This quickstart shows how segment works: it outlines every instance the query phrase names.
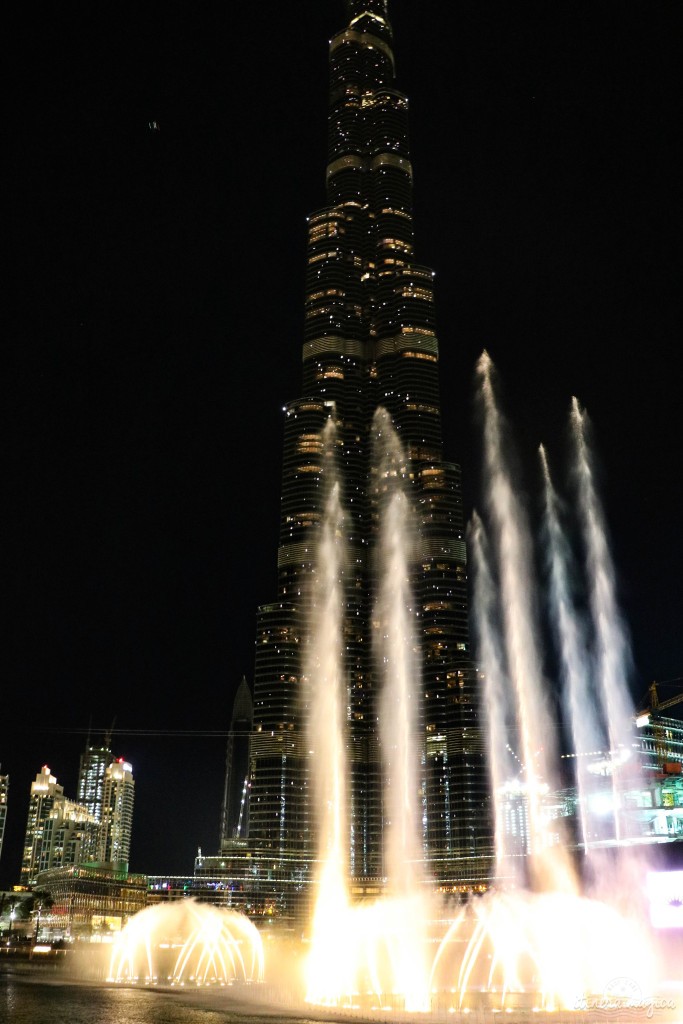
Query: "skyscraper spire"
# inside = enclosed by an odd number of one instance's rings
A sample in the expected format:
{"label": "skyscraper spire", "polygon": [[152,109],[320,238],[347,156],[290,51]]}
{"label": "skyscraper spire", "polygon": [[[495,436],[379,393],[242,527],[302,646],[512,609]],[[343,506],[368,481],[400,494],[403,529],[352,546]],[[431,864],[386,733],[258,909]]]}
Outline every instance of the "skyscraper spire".
{"label": "skyscraper spire", "polygon": [[393,35],[389,17],[387,0],[347,0],[347,8],[350,28],[360,32],[373,34],[390,43]]}

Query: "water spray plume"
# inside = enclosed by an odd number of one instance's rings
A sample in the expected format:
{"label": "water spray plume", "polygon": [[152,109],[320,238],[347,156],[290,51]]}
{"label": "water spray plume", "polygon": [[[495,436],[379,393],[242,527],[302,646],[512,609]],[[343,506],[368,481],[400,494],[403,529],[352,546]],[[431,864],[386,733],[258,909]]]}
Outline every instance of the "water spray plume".
{"label": "water spray plume", "polygon": [[177,903],[166,903],[147,908],[134,916],[116,938],[111,952],[108,975],[110,981],[131,983],[181,985],[230,984],[235,981],[252,982],[263,981],[264,963],[262,940],[256,927],[243,914],[190,900]]}
{"label": "water spray plume", "polygon": [[518,867],[519,861],[511,857],[507,848],[504,795],[506,781],[511,777],[511,758],[507,741],[514,716],[510,701],[510,691],[498,629],[499,611],[497,604],[497,588],[491,567],[489,545],[483,522],[475,510],[471,519],[469,533],[469,549],[474,569],[473,600],[474,621],[478,629],[477,646],[481,663],[485,666],[484,679],[484,714],[487,732],[488,767],[494,801],[494,828],[496,859],[496,879],[512,876],[515,882],[521,881]]}
{"label": "water spray plume", "polygon": [[[567,838],[548,801],[558,785],[559,759],[537,620],[534,546],[519,487],[502,449],[511,437],[495,396],[493,362],[485,351],[478,361],[485,447],[485,510],[472,516],[468,534],[474,581],[474,613],[485,703],[486,737],[495,819],[497,880],[485,894],[462,905],[438,894],[424,867],[419,796],[423,783],[420,764],[421,667],[417,662],[415,603],[410,584],[414,545],[406,457],[387,412],[376,413],[373,462],[378,538],[375,609],[377,675],[382,691],[377,707],[383,773],[385,886],[375,902],[352,900],[349,876],[347,700],[343,669],[347,516],[342,504],[333,421],[325,431],[325,507],[317,543],[304,671],[308,746],[315,765],[310,778],[317,845],[314,907],[306,949],[303,989],[297,1006],[334,1008],[335,1015],[380,1010],[395,1014],[484,1010],[574,1010],[610,991],[614,978],[627,977],[643,992],[651,992],[656,981],[653,947],[636,893],[644,875],[640,861],[633,875],[613,872],[614,889],[589,899],[569,854]],[[613,750],[626,743],[625,700],[622,689],[626,655],[600,508],[592,481],[584,418],[576,402],[573,411],[579,515],[587,558],[591,618],[587,625],[576,612],[570,582],[575,569],[563,526],[563,511],[541,448],[549,603],[562,667],[562,688],[575,748],[593,742],[590,690],[608,722]],[[165,978],[169,984],[251,981],[263,977],[264,956],[259,933],[244,916],[203,918],[204,911],[187,902],[163,905],[132,918],[115,950],[110,974],[115,979]],[[268,943],[265,981],[280,972],[294,992],[299,958],[289,949]],[[590,684],[589,625],[599,654],[594,684]],[[169,965],[157,966],[162,945],[173,952]],[[587,846],[592,826],[587,818],[582,831]],[[625,888],[631,905],[619,905]]]}
{"label": "water spray plume", "polygon": [[307,1000],[314,1003],[338,1000],[350,986],[350,965],[339,961],[336,951],[338,937],[337,923],[345,917],[348,908],[346,838],[348,822],[346,784],[344,703],[345,694],[342,676],[341,610],[343,606],[344,524],[334,456],[336,433],[334,421],[329,418],[325,430],[324,441],[327,500],[318,549],[311,605],[311,629],[305,668],[310,693],[307,723],[309,749],[316,766],[312,779],[318,838],[317,876],[315,882],[317,889],[312,926],[312,949],[307,972]]}
{"label": "water spray plume", "polygon": [[558,788],[555,771],[556,757],[554,724],[548,707],[542,672],[542,662],[533,588],[533,553],[528,524],[504,454],[504,439],[510,437],[497,403],[492,381],[492,362],[485,352],[479,362],[481,376],[481,401],[484,411],[484,447],[486,500],[491,522],[492,543],[495,547],[499,572],[500,602],[507,669],[515,695],[517,726],[520,742],[529,819],[529,863],[533,885],[544,887],[550,880],[555,888],[573,889],[575,884],[563,843],[557,844],[554,836],[558,824],[550,825],[543,803],[546,792]]}
{"label": "water spray plume", "polygon": [[592,691],[590,665],[584,626],[572,598],[570,580],[573,574],[571,551],[561,524],[560,499],[552,484],[546,453],[542,444],[539,451],[544,483],[544,529],[546,541],[546,566],[551,618],[559,654],[562,688],[574,749],[579,755],[575,760],[575,774],[578,794],[580,826],[584,852],[588,853],[590,842],[601,837],[596,831],[596,821],[589,817],[598,780],[586,771],[583,755],[604,748],[604,740],[595,711],[599,710]]}
{"label": "water spray plume", "polygon": [[631,762],[633,742],[633,706],[629,694],[628,681],[632,666],[629,642],[616,597],[615,572],[607,539],[607,532],[601,503],[595,487],[593,461],[587,438],[589,420],[577,399],[572,398],[571,422],[574,445],[575,473],[579,511],[586,552],[586,568],[594,641],[594,667],[604,720],[607,724],[610,767],[613,789],[615,839],[621,838],[626,824],[624,812],[624,792],[627,775],[638,772],[638,766]]}

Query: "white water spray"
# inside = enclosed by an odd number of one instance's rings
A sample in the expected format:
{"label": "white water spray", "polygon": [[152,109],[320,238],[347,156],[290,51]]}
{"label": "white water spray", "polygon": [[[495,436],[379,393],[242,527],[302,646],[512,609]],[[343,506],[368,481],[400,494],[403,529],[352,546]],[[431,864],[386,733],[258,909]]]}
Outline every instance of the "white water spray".
{"label": "white water spray", "polygon": [[491,529],[499,566],[500,605],[507,670],[514,689],[529,817],[530,865],[533,883],[542,887],[550,883],[556,889],[574,888],[561,841],[550,855],[550,847],[554,845],[559,824],[549,822],[543,804],[543,795],[558,788],[556,772],[557,756],[555,727],[548,705],[542,673],[541,650],[536,615],[532,543],[524,509],[510,475],[509,463],[504,453],[505,424],[497,403],[493,383],[494,367],[487,352],[483,352],[477,365],[484,418],[485,494],[491,521]]}
{"label": "white water spray", "polygon": [[344,519],[333,456],[336,433],[334,420],[328,419],[324,435],[325,467],[327,499],[318,547],[311,605],[310,637],[305,669],[310,688],[307,728],[309,751],[315,765],[312,780],[318,849],[317,895],[313,923],[314,942],[307,999],[312,1002],[336,1002],[349,987],[351,979],[345,969],[330,973],[330,964],[335,960],[336,922],[348,907],[347,876],[348,827],[345,740],[346,736],[342,646],[343,570],[345,560]]}
{"label": "white water spray", "polygon": [[578,613],[571,592],[570,580],[574,574],[571,552],[561,524],[560,499],[552,483],[545,449],[542,445],[539,450],[544,482],[544,518],[550,613],[551,622],[554,629],[560,660],[565,711],[568,719],[575,756],[579,816],[584,852],[588,852],[591,839],[597,838],[590,815],[592,799],[597,787],[596,777],[586,772],[585,756],[604,749],[604,738],[596,715],[592,712],[597,703],[591,683],[591,669],[585,626]]}
{"label": "white water spray", "polygon": [[506,784],[513,774],[512,758],[509,745],[514,715],[497,620],[497,587],[494,578],[488,541],[482,520],[475,510],[472,516],[469,533],[470,557],[474,567],[473,614],[478,631],[477,647],[481,664],[485,666],[484,681],[484,708],[486,727],[489,774],[494,801],[494,827],[497,879],[512,878],[516,883],[522,880],[515,866],[518,862],[510,859],[511,852],[508,848],[505,815],[502,797]]}
{"label": "white water spray", "polygon": [[[379,709],[387,778],[387,860],[391,873],[385,894],[374,902],[354,903],[349,896],[346,770],[346,698],[343,674],[345,522],[332,460],[326,460],[325,476],[328,499],[320,533],[309,625],[310,643],[306,665],[309,720],[308,744],[315,761],[311,779],[319,839],[318,903],[307,953],[307,1002],[349,1010],[355,1017],[367,1010],[391,1011],[392,1021],[405,1011],[445,1013],[461,1011],[515,1011],[577,1009],[585,999],[613,995],[614,980],[630,979],[643,994],[652,993],[653,955],[644,921],[630,908],[620,911],[612,900],[589,900],[569,885],[564,851],[559,846],[532,848],[534,892],[502,880],[480,899],[458,906],[436,895],[430,879],[422,887],[420,829],[417,815],[418,673],[415,661],[414,615],[408,577],[411,554],[410,514],[402,482],[404,459],[387,416],[380,424],[384,462],[375,463],[382,499],[378,503],[378,602],[372,618],[381,624],[379,652],[384,689]],[[535,704],[541,688],[530,538],[511,474],[502,454],[502,423],[491,388],[490,365],[482,365],[486,397],[488,494],[494,527],[490,549],[482,522],[475,515],[471,529],[471,551],[476,561],[475,602],[486,680],[492,777],[504,782],[514,730],[522,732],[527,750],[544,756],[530,759],[532,781],[553,783],[553,733],[544,703]],[[198,975],[183,951],[181,963],[201,983],[261,978],[261,937],[247,929],[229,933],[230,948],[215,945],[216,929],[212,926],[188,937],[197,954]],[[158,909],[168,926],[157,942],[148,928],[133,926],[123,968],[137,973],[138,957],[147,962],[153,940],[161,951],[174,941],[189,900]],[[268,942],[266,980],[273,983],[273,972],[284,978],[282,1006],[296,989],[301,949]],[[544,825],[545,805],[533,786],[529,791]],[[230,961],[232,972],[218,976],[213,965]],[[332,424],[325,433],[327,451],[334,450]],[[642,873],[639,869],[626,891],[631,898]],[[529,668],[537,674],[530,681],[519,675]],[[524,639],[531,645],[526,656],[519,648]]]}
{"label": "white water spray", "polygon": [[620,614],[616,597],[615,572],[607,540],[607,533],[602,506],[595,489],[593,463],[587,441],[588,417],[574,397],[572,401],[571,420],[575,450],[575,468],[578,496],[578,507],[586,548],[586,566],[595,644],[595,667],[598,689],[609,738],[613,790],[615,838],[620,839],[624,825],[624,783],[621,768],[633,756],[633,708],[628,689],[628,681],[632,660],[625,625]]}
{"label": "white water spray", "polygon": [[376,459],[384,492],[380,529],[379,557],[380,575],[376,613],[380,632],[376,653],[382,685],[379,722],[385,778],[385,801],[387,825],[385,847],[387,871],[392,888],[398,896],[413,893],[415,883],[422,880],[422,852],[419,837],[418,773],[419,757],[416,737],[419,718],[419,672],[417,662],[417,641],[409,578],[410,573],[409,558],[413,546],[410,518],[409,497],[404,493],[401,466],[405,464],[405,456],[387,413],[380,409],[375,415],[377,442]]}

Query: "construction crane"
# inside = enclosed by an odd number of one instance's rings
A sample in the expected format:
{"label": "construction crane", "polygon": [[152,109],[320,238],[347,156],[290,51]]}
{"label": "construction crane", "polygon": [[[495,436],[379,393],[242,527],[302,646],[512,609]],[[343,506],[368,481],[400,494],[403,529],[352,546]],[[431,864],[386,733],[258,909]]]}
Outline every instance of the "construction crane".
{"label": "construction crane", "polygon": [[679,683],[683,683],[683,676],[661,682],[653,681],[648,688],[647,692],[649,695],[649,706],[638,713],[638,717],[646,716],[654,712],[660,713],[664,710],[679,703],[683,702],[683,692],[677,694],[663,701],[660,700],[658,687],[667,686]]}
{"label": "construction crane", "polygon": [[652,726],[656,757],[660,772],[665,773],[666,741],[666,730],[660,719],[662,712],[667,709],[683,702],[683,692],[677,694],[662,701],[659,697],[658,686],[665,686],[683,682],[683,676],[660,683],[653,681],[648,688],[649,698],[649,708],[639,713],[638,719],[647,718]]}

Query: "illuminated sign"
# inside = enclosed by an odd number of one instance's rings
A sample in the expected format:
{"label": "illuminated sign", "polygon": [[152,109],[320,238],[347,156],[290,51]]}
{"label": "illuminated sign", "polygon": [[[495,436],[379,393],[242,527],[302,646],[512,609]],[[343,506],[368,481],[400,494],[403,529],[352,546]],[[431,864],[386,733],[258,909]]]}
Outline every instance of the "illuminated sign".
{"label": "illuminated sign", "polygon": [[683,871],[659,871],[647,873],[647,893],[648,897],[651,923],[655,928],[664,929],[683,929]]}

